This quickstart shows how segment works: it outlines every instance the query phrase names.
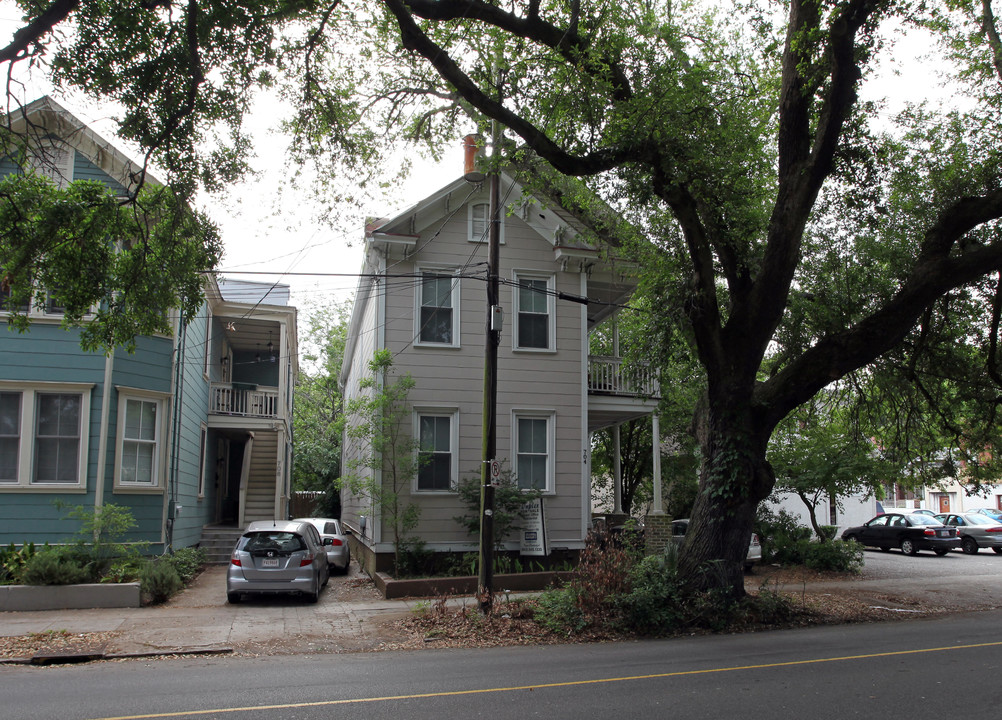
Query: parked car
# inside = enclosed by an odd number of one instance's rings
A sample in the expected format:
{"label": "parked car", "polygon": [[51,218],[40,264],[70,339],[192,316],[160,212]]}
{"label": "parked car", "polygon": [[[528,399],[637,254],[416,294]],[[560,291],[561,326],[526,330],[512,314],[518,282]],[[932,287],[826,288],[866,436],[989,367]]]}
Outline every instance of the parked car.
{"label": "parked car", "polygon": [[1002,522],[987,515],[975,512],[959,514],[949,513],[940,514],[935,517],[945,525],[956,527],[961,541],[961,547],[966,554],[975,554],[983,547],[990,547],[994,552],[1002,554]]}
{"label": "parked car", "polygon": [[892,512],[877,516],[861,526],[848,528],[842,534],[842,539],[858,542],[866,546],[877,547],[884,551],[888,551],[893,548],[900,548],[905,555],[913,555],[922,550],[930,550],[941,556],[960,545],[956,527],[947,527],[935,518],[924,514]]}
{"label": "parked car", "polygon": [[229,603],[238,603],[243,595],[250,593],[301,593],[311,602],[317,602],[322,589],[328,582],[330,573],[326,553],[317,529],[310,523],[298,521],[256,521],[249,524],[234,548],[228,569],[226,590]]}
{"label": "parked car", "polygon": [[[746,571],[750,571],[755,563],[761,561],[762,553],[759,537],[756,533],[752,533],[750,539],[748,551],[745,558],[744,565]],[[682,543],[688,527],[689,519],[674,519],[671,524],[672,532],[672,542],[678,544]]]}
{"label": "parked car", "polygon": [[1002,521],[1002,510],[995,509],[991,508],[979,508],[968,511],[968,513],[976,513],[985,515],[992,518],[996,520]]}
{"label": "parked car", "polygon": [[320,535],[326,552],[331,571],[343,574],[348,572],[350,560],[350,549],[348,539],[350,532],[338,519],[324,518],[299,518],[294,521],[309,523],[315,527]]}

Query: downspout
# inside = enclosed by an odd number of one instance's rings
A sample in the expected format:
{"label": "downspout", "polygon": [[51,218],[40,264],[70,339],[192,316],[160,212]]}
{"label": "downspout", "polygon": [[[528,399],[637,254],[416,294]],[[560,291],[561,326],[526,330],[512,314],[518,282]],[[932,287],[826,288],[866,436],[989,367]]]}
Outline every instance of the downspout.
{"label": "downspout", "polygon": [[176,515],[179,454],[180,450],[179,441],[181,418],[180,398],[183,381],[184,351],[185,353],[187,322],[183,319],[179,319],[177,347],[174,354],[175,360],[172,401],[171,439],[169,467],[168,472],[167,515],[165,523],[166,530],[165,545],[165,553],[172,550],[174,524]]}
{"label": "downspout", "polygon": [[94,505],[97,510],[102,507],[106,480],[108,434],[110,423],[110,412],[111,392],[113,376],[114,356],[115,350],[114,349],[105,357],[104,377],[102,395],[102,407],[100,423],[99,445],[97,463]]}

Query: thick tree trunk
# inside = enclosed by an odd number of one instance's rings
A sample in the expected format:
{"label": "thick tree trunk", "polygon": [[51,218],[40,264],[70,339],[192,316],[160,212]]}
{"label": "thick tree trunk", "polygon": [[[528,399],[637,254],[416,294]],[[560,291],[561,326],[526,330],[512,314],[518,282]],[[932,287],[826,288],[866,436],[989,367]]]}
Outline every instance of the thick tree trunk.
{"label": "thick tree trunk", "polygon": [[736,411],[733,404],[726,410],[703,409],[697,417],[704,460],[700,478],[700,490],[695,503],[681,554],[680,569],[692,590],[718,590],[736,598],[744,595],[744,562],[748,549],[758,503],[769,496],[775,482],[775,476],[766,459],[768,432],[756,427],[749,407]]}

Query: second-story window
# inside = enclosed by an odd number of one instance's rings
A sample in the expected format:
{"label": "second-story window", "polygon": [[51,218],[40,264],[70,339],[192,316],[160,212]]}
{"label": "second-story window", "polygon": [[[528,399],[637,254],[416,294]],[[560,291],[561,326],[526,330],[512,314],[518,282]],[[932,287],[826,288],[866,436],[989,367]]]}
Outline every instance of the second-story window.
{"label": "second-story window", "polygon": [[553,295],[551,286],[552,278],[516,275],[515,301],[516,305],[516,325],[515,336],[516,348],[523,349],[552,350],[553,334],[552,319],[554,312]]}
{"label": "second-story window", "polygon": [[457,318],[455,297],[459,280],[450,274],[431,272],[423,272],[420,290],[420,310],[418,320],[419,326],[417,336],[418,342],[427,344],[458,345],[456,327]]}

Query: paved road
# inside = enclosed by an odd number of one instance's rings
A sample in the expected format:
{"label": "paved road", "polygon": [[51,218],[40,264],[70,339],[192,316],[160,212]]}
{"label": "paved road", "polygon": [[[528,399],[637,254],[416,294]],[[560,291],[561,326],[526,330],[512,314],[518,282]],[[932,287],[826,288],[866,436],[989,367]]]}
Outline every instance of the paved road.
{"label": "paved road", "polygon": [[225,658],[101,664],[58,668],[13,667],[2,670],[4,716],[17,720],[163,718],[296,719],[437,720],[454,717],[584,719],[597,718],[740,718],[744,720],[817,720],[912,715],[939,717],[996,713],[1002,696],[996,679],[1002,669],[1002,612],[964,614],[921,621],[802,629],[737,635],[699,636],[666,641],[473,650],[367,653],[338,656],[279,656],[263,658]]}

